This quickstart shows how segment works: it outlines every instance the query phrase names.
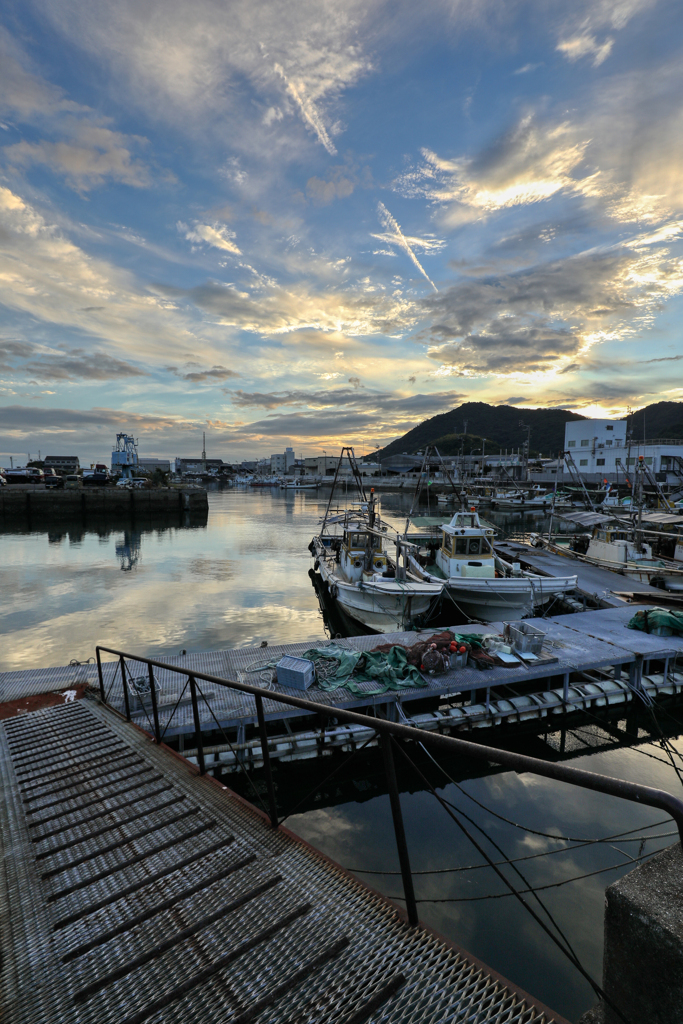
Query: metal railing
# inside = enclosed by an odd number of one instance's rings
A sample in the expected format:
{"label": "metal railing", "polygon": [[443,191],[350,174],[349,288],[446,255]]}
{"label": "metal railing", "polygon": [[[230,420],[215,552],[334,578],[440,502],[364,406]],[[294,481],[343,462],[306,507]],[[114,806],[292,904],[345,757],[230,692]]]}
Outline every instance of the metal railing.
{"label": "metal railing", "polygon": [[[101,652],[117,656],[121,675],[126,719],[131,720],[131,706],[126,660],[147,665],[152,716],[150,723],[155,741],[161,743],[175,711],[189,686],[196,740],[198,768],[203,775],[206,771],[198,697],[205,702],[216,724],[220,725],[197,681],[203,681],[254,696],[268,801],[268,815],[273,828],[280,824],[274,787],[263,703],[264,698],[309,712],[372,729],[380,740],[408,916],[410,924],[417,925],[418,917],[393,756],[393,743],[399,740],[411,739],[427,747],[454,755],[467,756],[497,764],[519,773],[529,773],[667,811],[675,821],[683,845],[683,801],[662,790],[523,755],[450,736],[423,731],[415,727],[281,693],[255,685],[230,680],[98,645],[96,652],[100,694],[103,702],[108,704],[115,677],[106,693],[102,668]],[[154,668],[186,676],[187,681],[163,731],[160,726]]]}

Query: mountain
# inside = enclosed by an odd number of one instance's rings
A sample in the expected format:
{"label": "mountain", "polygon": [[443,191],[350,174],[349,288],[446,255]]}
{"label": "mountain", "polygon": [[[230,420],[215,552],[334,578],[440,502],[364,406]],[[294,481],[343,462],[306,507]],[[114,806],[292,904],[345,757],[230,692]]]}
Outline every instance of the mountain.
{"label": "mountain", "polygon": [[640,409],[628,417],[628,427],[634,441],[646,439],[668,438],[683,439],[683,402],[659,402]]}
{"label": "mountain", "polygon": [[520,448],[526,439],[527,430],[520,426],[520,421],[531,428],[530,449],[532,453],[540,452],[545,456],[555,455],[564,448],[564,424],[570,420],[578,420],[587,418],[564,409],[520,409],[510,406],[493,406],[479,402],[468,402],[451,411],[427,419],[378,453],[380,458],[405,453],[413,454],[428,444],[436,444],[441,452],[440,440],[444,446],[443,454],[453,454],[460,451],[460,436],[454,439],[453,435],[476,435],[480,438],[486,438],[486,448],[492,453],[500,449]]}

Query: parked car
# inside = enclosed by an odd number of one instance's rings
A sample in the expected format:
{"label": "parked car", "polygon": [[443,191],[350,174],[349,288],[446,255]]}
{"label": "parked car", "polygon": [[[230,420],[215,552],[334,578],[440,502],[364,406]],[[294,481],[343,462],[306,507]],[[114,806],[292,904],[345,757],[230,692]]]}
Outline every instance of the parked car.
{"label": "parked car", "polygon": [[68,489],[81,488],[82,484],[81,477],[77,474],[68,474],[64,479],[64,487]]}
{"label": "parked car", "polygon": [[47,469],[45,472],[44,481],[46,488],[64,488],[64,479],[52,469]]}
{"label": "parked car", "polygon": [[117,483],[117,487],[127,487],[131,489],[140,489],[150,486],[150,480],[146,477],[132,477],[128,478],[122,478]]}
{"label": "parked car", "polygon": [[0,486],[6,486],[7,482],[3,474],[1,472],[0,474]]}

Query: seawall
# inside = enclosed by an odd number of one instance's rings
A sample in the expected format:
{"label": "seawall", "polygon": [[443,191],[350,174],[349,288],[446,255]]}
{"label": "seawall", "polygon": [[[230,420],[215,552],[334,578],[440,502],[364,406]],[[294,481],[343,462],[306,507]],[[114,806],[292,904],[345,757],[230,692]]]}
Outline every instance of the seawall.
{"label": "seawall", "polygon": [[0,517],[9,519],[29,517],[33,519],[52,520],[72,517],[77,514],[110,516],[185,511],[201,511],[209,508],[206,489],[194,487],[168,487],[136,489],[109,487],[89,487],[69,489],[47,489],[42,485],[8,485],[0,489]]}

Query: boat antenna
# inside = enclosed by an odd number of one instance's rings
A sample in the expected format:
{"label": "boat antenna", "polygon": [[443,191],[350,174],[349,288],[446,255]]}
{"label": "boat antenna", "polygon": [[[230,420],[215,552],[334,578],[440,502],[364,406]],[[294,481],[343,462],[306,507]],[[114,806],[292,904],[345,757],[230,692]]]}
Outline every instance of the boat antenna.
{"label": "boat antenna", "polygon": [[360,496],[363,503],[367,501],[361,475],[356,460],[353,447],[342,447],[335,471],[330,495],[321,528],[321,533],[324,531],[331,508],[336,486],[342,465],[345,452],[349,461]]}
{"label": "boat antenna", "polygon": [[419,476],[416,487],[406,521],[404,533],[407,533],[414,511],[415,506],[421,492],[425,469],[431,450],[431,445],[426,445]]}

